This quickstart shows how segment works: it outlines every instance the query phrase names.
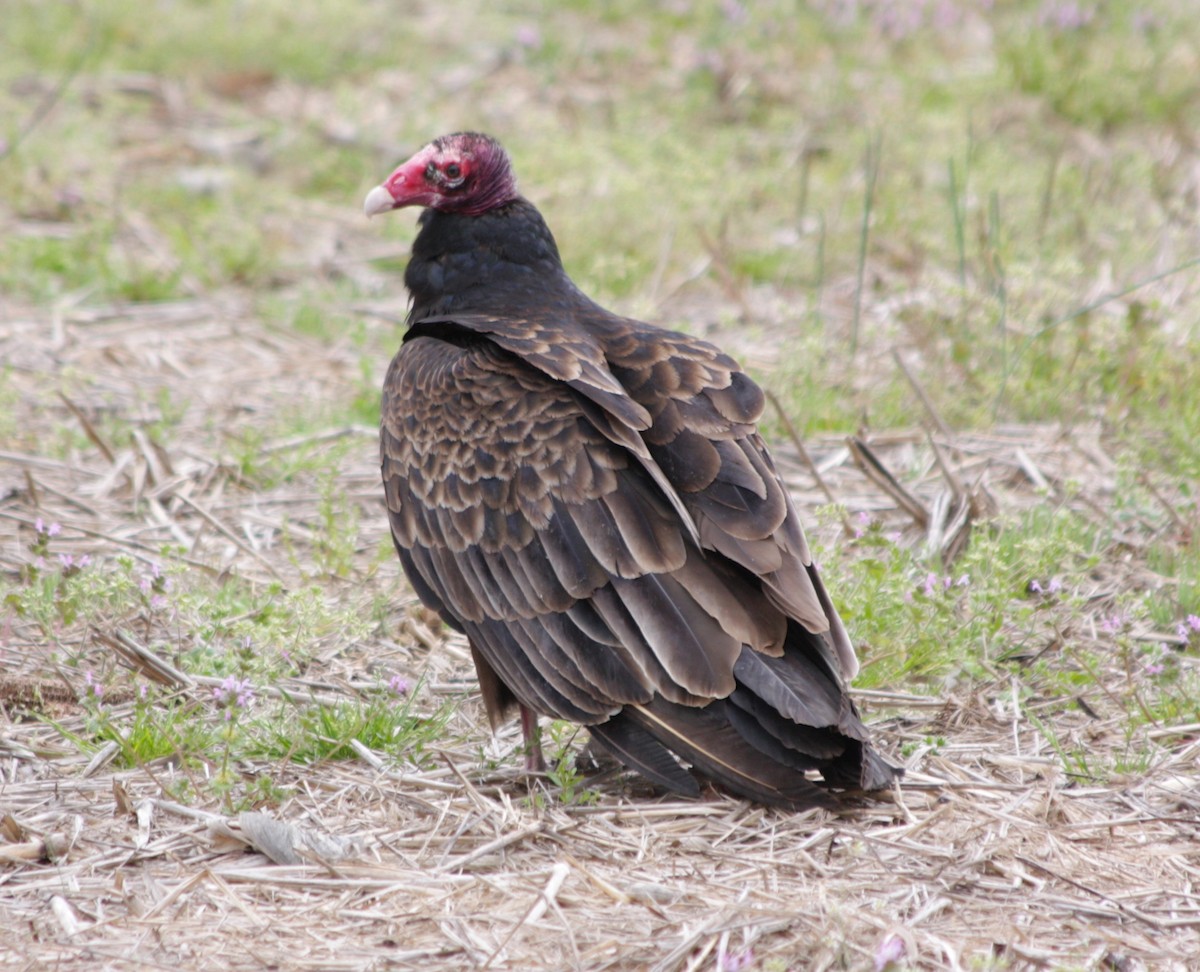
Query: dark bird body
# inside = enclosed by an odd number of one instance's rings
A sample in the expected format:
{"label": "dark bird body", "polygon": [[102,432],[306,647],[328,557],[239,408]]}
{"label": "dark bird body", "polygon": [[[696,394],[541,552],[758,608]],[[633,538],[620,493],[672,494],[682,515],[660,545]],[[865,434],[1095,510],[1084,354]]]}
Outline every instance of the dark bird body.
{"label": "dark bird body", "polygon": [[413,298],[407,333],[384,382],[381,442],[382,474],[392,533],[405,572],[422,601],[468,638],[492,726],[519,707],[528,737],[537,713],[580,723],[621,762],[672,791],[699,794],[695,772],[751,799],[784,806],[829,805],[828,787],[869,790],[888,786],[897,773],[875,754],[844,685],[857,669],[852,646],[815,568],[795,511],[756,429],[764,395],[730,358],[709,343],[609,313],[582,294],[564,272],[554,239],[536,208],[518,195],[504,151],[485,135],[461,134],[437,140],[399,169],[367,198],[368,214],[408,205],[426,205],[405,280]]}

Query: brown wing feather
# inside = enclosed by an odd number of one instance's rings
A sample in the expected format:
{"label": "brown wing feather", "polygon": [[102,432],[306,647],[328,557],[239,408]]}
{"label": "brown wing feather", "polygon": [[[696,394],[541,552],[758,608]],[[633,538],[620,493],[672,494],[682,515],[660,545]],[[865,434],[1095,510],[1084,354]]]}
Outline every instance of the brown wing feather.
{"label": "brown wing feather", "polygon": [[[654,694],[692,703],[733,691],[732,669],[744,640],[769,648],[779,637],[775,619],[758,623],[743,611],[730,634],[719,618],[721,599],[710,596],[720,585],[686,536],[671,505],[638,463],[593,425],[575,393],[489,343],[453,344],[419,337],[404,344],[386,381],[381,459],[394,540],[421,577],[420,592],[463,626],[477,651],[522,703],[560,717],[593,723],[632,701],[649,701]],[[585,625],[574,624],[571,611],[595,600]],[[488,489],[493,478],[505,486]],[[481,465],[494,475],[479,476]]]}
{"label": "brown wing feather", "polygon": [[764,396],[731,360],[707,343],[617,318],[586,319],[586,327],[467,314],[442,336],[438,319],[421,320],[393,362],[385,386],[380,457],[393,536],[418,594],[469,637],[493,725],[515,699],[533,710],[595,726],[598,739],[627,763],[674,790],[693,792],[671,750],[704,774],[754,799],[790,805],[823,803],[826,797],[800,770],[815,767],[838,786],[884,786],[893,771],[872,752],[843,684],[854,670],[853,650],[812,563],[798,518],[756,430]]}
{"label": "brown wing feather", "polygon": [[730,357],[706,342],[627,319],[600,318],[595,322],[606,336],[605,344],[612,370],[635,401],[654,418],[644,434],[654,460],[678,486],[682,501],[697,525],[702,546],[717,552],[759,577],[773,605],[801,622],[810,633],[828,633],[827,663],[844,683],[858,673],[857,659],[847,633],[819,579],[795,508],[755,427],[766,404],[763,393]]}

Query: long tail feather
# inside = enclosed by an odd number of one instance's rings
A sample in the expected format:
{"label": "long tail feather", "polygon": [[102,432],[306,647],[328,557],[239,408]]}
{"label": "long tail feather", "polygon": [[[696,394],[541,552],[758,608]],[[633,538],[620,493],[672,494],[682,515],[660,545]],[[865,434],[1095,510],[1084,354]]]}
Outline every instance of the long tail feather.
{"label": "long tail feather", "polygon": [[621,713],[604,723],[588,727],[592,738],[603,748],[627,767],[640,773],[648,779],[669,790],[690,797],[699,796],[699,787],[695,778],[682,767],[674,756],[651,734]]}
{"label": "long tail feather", "polygon": [[736,731],[729,719],[726,700],[717,700],[702,708],[681,706],[656,697],[650,704],[629,707],[626,711],[645,729],[691,763],[694,769],[733,792],[760,802],[796,809],[817,806],[832,808],[837,804],[828,793],[793,767],[777,761],[752,745]]}

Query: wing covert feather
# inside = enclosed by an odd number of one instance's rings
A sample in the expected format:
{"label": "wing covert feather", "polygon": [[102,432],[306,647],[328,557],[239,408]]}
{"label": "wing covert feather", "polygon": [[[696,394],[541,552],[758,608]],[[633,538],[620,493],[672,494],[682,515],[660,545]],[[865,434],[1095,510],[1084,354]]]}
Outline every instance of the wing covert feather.
{"label": "wing covert feather", "polygon": [[[625,704],[649,700],[655,692],[690,705],[734,690],[733,667],[746,632],[765,646],[771,643],[708,571],[672,506],[645,469],[592,423],[575,393],[493,346],[483,343],[461,347],[420,337],[403,345],[386,384],[381,456],[386,498],[397,547],[403,548],[423,599],[458,619],[486,661],[516,696],[560,717],[593,723]],[[493,407],[504,387],[524,394],[527,408]],[[718,616],[723,608],[736,608],[732,635]],[[460,447],[447,453],[444,442],[455,441]]]}
{"label": "wing covert feather", "polygon": [[738,792],[781,805],[823,804],[828,798],[802,771],[818,768],[843,785],[884,780],[890,769],[870,751],[843,684],[856,668],[853,649],[813,564],[797,515],[754,425],[763,411],[763,393],[725,354],[686,335],[638,334],[636,322],[591,341],[540,337],[531,323],[483,316],[453,321],[487,337],[438,339],[434,319],[425,319],[394,360],[385,387],[380,458],[393,536],[419,596],[469,636],[493,725],[514,699],[534,711],[590,725],[599,743],[652,780],[679,792],[695,793],[695,782],[677,759]]}

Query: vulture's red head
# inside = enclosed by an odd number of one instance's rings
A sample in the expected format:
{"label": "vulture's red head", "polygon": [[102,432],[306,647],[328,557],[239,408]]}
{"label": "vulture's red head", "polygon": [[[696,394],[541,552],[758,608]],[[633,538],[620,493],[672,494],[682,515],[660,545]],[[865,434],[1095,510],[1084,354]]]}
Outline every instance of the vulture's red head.
{"label": "vulture's red head", "polygon": [[463,132],[440,137],[423,148],[394,171],[383,184],[371,190],[364,202],[364,213],[369,216],[408,206],[428,207],[441,212],[478,215],[517,198],[516,183],[507,153],[495,139],[481,133]]}

